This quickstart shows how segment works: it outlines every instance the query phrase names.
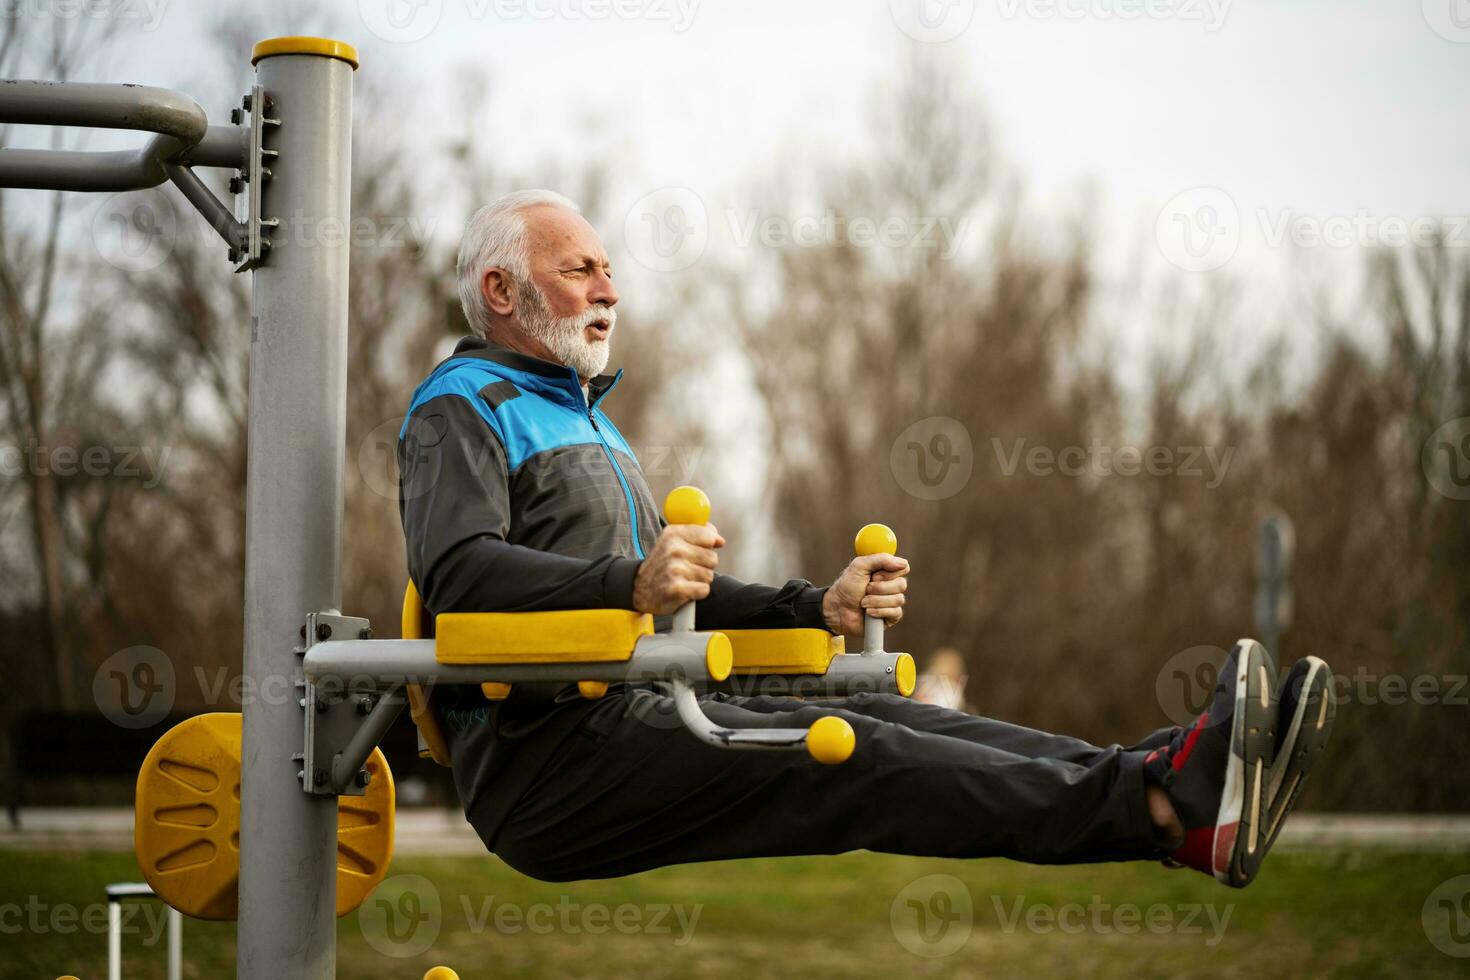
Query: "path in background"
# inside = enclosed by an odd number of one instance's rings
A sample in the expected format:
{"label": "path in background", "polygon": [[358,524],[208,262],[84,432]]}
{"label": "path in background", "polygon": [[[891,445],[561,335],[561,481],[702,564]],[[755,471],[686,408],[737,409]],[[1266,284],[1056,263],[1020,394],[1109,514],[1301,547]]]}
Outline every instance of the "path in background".
{"label": "path in background", "polygon": [[[1286,851],[1335,850],[1366,848],[1407,853],[1456,853],[1470,851],[1470,815],[1319,814],[1301,813],[1290,817],[1275,847]],[[20,831],[12,829],[7,822],[0,822],[0,849],[55,850],[130,850],[133,845],[133,810],[126,808],[30,808],[22,811]],[[484,853],[483,845],[458,810],[399,809],[396,815],[395,853],[402,855],[459,855]]]}

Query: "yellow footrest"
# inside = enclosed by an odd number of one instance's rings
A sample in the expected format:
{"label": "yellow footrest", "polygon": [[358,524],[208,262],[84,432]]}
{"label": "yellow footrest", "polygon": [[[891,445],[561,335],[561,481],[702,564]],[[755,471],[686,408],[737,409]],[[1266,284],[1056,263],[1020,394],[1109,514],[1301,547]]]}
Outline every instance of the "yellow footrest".
{"label": "yellow footrest", "polygon": [[447,664],[492,664],[569,663],[629,660],[640,637],[654,633],[652,616],[626,610],[602,609],[519,613],[442,613],[435,619],[436,661]]}
{"label": "yellow footrest", "polygon": [[833,658],[845,651],[844,639],[820,629],[787,629],[720,630],[729,638],[733,648],[734,672],[740,674],[822,674],[826,672]]}

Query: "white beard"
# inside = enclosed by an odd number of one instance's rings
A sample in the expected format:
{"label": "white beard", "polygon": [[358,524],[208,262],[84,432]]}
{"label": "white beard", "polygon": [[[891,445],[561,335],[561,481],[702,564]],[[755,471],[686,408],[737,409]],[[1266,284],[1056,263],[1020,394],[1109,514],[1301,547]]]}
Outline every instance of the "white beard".
{"label": "white beard", "polygon": [[[528,334],[544,344],[561,363],[573,369],[581,379],[589,379],[603,373],[610,356],[610,337],[616,325],[616,309],[608,306],[594,305],[579,314],[568,317],[554,317],[542,292],[534,283],[517,281],[517,292],[521,307],[519,319],[522,327]],[[598,320],[605,320],[609,328],[609,340],[588,341],[585,336],[585,328]]]}

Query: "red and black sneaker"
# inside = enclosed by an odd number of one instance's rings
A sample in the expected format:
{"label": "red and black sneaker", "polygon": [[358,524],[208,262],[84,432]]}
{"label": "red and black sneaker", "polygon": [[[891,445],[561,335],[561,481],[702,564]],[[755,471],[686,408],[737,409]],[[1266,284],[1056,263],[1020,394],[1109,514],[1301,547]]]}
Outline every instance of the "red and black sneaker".
{"label": "red and black sneaker", "polygon": [[1245,639],[1238,641],[1220,671],[1211,705],[1192,726],[1179,732],[1168,746],[1152,751],[1145,759],[1146,779],[1166,790],[1185,830],[1184,843],[1169,856],[1173,862],[1213,875],[1217,880],[1235,887],[1245,887],[1254,877],[1270,845],[1262,831],[1267,812],[1268,771],[1275,757],[1278,704],[1265,650],[1256,641]]}
{"label": "red and black sneaker", "polygon": [[1268,773],[1266,841],[1267,849],[1273,844],[1287,815],[1299,796],[1308,775],[1325,750],[1334,723],[1336,706],[1332,686],[1332,672],[1326,663],[1317,657],[1310,656],[1297,661],[1284,679],[1279,693],[1281,730],[1278,736],[1276,759]]}

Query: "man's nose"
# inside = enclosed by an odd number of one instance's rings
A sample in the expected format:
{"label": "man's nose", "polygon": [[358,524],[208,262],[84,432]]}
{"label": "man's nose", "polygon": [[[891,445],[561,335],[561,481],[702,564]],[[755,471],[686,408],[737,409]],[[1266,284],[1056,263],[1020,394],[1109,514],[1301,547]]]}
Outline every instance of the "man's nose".
{"label": "man's nose", "polygon": [[609,306],[615,306],[619,299],[619,295],[610,277],[604,272],[598,272],[592,278],[587,298],[588,304],[599,304]]}

